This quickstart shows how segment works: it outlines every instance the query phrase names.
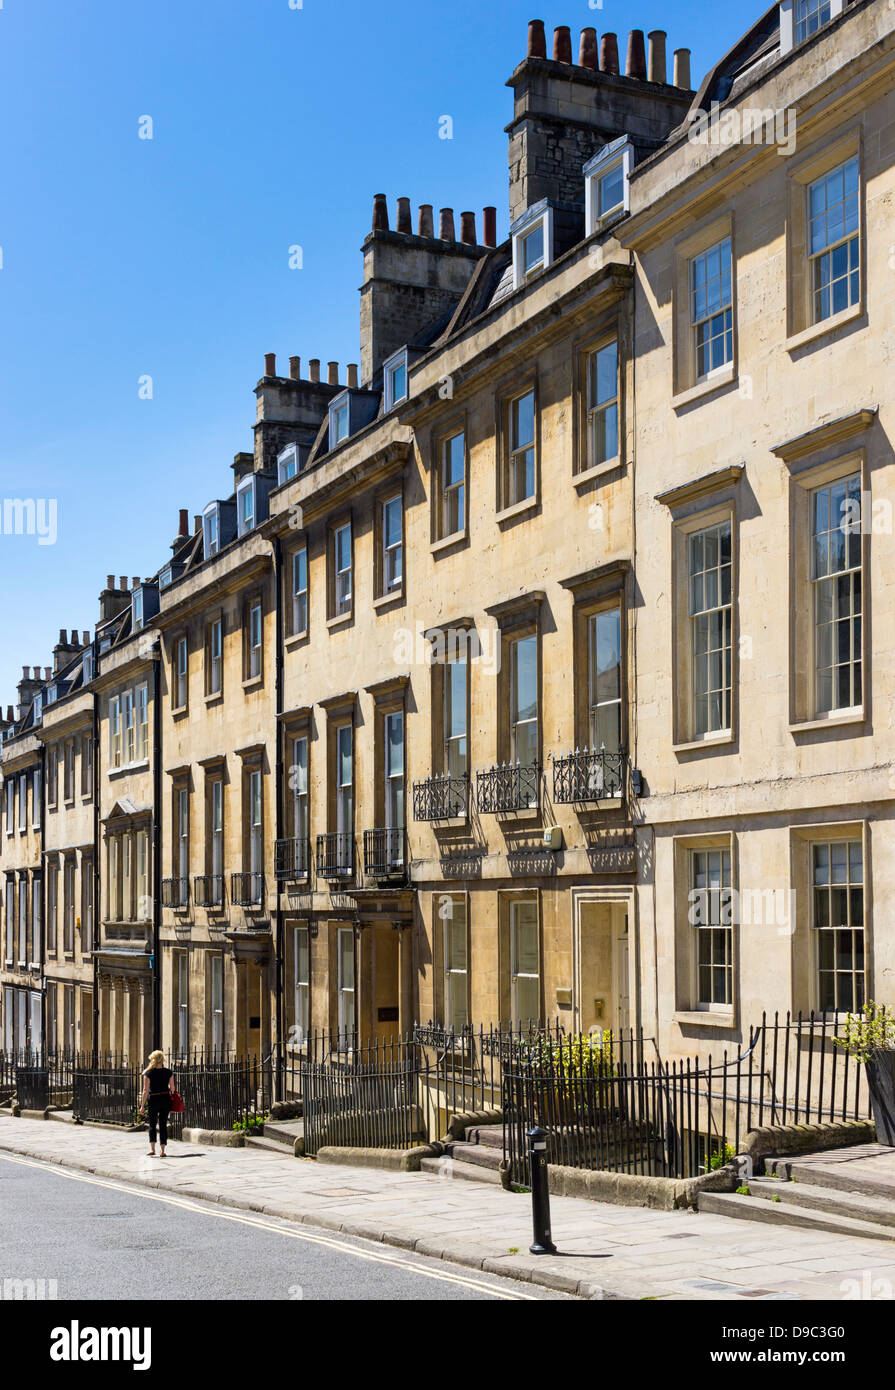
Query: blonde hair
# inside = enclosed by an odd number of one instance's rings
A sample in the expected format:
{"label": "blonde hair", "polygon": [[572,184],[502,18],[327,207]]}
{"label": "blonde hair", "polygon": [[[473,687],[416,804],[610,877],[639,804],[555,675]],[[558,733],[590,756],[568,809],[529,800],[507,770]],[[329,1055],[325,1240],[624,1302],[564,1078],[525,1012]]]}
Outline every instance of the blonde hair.
{"label": "blonde hair", "polygon": [[163,1066],[165,1061],[164,1054],[161,1050],[155,1050],[149,1054],[147,1071],[153,1069]]}

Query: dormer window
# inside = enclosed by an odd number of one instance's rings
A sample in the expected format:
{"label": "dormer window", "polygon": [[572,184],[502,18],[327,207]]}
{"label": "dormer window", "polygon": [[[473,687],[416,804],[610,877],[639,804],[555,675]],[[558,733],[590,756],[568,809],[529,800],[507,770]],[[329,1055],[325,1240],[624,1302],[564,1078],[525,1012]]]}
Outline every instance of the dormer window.
{"label": "dormer window", "polygon": [[394,406],[407,397],[408,391],[407,375],[408,371],[407,350],[403,349],[384,363],[384,408],[386,412],[391,410]]}
{"label": "dormer window", "polygon": [[93,648],[91,647],[86,649],[83,656],[82,677],[82,685],[88,685],[94,678],[94,655]]}
{"label": "dormer window", "polygon": [[218,553],[220,549],[220,523],[218,504],[214,504],[203,513],[204,556],[207,560]]}
{"label": "dormer window", "polygon": [[629,210],[629,179],[633,164],[634,148],[626,136],[610,143],[584,166],[586,215],[586,235],[590,235],[601,227],[604,220]]}
{"label": "dormer window", "polygon": [[153,583],[140,586],[133,591],[132,598],[132,620],[134,633],[141,631],[151,619],[157,615],[159,606],[158,591]]}
{"label": "dormer window", "polygon": [[42,718],[43,698],[42,691],[35,694],[33,705],[33,722],[36,724],[40,722]]}
{"label": "dormer window", "polygon": [[255,480],[252,476],[241,483],[237,491],[237,503],[238,535],[242,536],[254,528],[255,522]]}
{"label": "dormer window", "polygon": [[553,259],[553,210],[545,201],[532,207],[516,222],[511,230],[513,250],[514,287],[518,288],[537,276],[551,264]]}
{"label": "dormer window", "polygon": [[278,485],[282,485],[297,476],[301,468],[301,463],[298,444],[292,443],[280,452],[277,459],[278,479]]}
{"label": "dormer window", "polygon": [[335,448],[349,437],[349,401],[346,395],[330,406],[330,421],[329,426],[330,448]]}
{"label": "dormer window", "polygon": [[160,571],[158,579],[158,586],[160,591],[168,588],[175,580],[180,578],[184,569],[183,563],[179,561],[173,561],[168,564]]}
{"label": "dormer window", "polygon": [[780,8],[780,52],[785,53],[814,36],[818,31],[843,12],[845,0],[782,0]]}
{"label": "dormer window", "polygon": [[134,593],[132,599],[132,608],[133,630],[136,632],[142,629],[144,621],[143,593],[142,589],[137,589]]}

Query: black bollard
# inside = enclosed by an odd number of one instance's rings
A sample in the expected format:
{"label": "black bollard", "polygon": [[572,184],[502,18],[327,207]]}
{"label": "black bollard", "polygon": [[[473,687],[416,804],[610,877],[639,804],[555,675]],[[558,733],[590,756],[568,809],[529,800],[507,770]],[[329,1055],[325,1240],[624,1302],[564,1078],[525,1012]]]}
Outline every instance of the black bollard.
{"label": "black bollard", "polygon": [[530,1181],[531,1188],[534,1242],[530,1245],[530,1254],[556,1254],[556,1249],[551,1239],[547,1155],[547,1132],[536,1125],[526,1133],[529,1141]]}

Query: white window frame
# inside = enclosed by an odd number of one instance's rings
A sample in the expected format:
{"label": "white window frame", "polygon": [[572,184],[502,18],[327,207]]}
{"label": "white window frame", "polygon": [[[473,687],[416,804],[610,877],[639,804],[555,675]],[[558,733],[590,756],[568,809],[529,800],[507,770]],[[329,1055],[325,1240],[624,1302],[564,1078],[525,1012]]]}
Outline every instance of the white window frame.
{"label": "white window frame", "polygon": [[292,835],[295,840],[307,840],[309,836],[309,784],[308,780],[309,758],[309,739],[307,735],[299,735],[292,740],[292,762],[290,778],[293,796],[292,817]]}
{"label": "white window frame", "polygon": [[278,454],[277,459],[278,487],[282,485],[296,477],[300,471],[301,463],[297,444],[293,443],[288,445]]}
{"label": "white window frame", "polygon": [[[630,211],[630,178],[634,162],[634,148],[628,137],[621,137],[608,145],[584,165],[583,172],[585,183],[585,235],[589,237],[605,223]],[[600,205],[600,190],[606,177],[620,168],[622,172],[622,200],[602,211]]]}
{"label": "white window frame", "polygon": [[[540,738],[539,640],[537,632],[530,632],[511,640],[510,645],[510,686],[509,693],[510,705],[509,709],[510,761],[515,765],[518,759],[519,730],[534,724],[535,737],[534,742],[534,762],[539,762]],[[535,712],[533,716],[522,716],[520,708],[519,654],[522,643],[533,643],[535,682]],[[526,767],[535,765],[533,763],[519,764]]]}
{"label": "white window frame", "polygon": [[[307,633],[309,624],[309,579],[307,546],[303,545],[292,553],[291,573],[292,597],[292,629],[291,636],[301,636]],[[303,571],[303,583],[299,583],[299,560]]]}
{"label": "white window frame", "polygon": [[222,954],[216,953],[209,956],[209,1001],[210,1045],[213,1053],[222,1054],[224,1049],[224,962]]}
{"label": "white window frame", "polygon": [[[438,509],[438,539],[443,540],[463,534],[466,528],[466,507],[467,453],[466,432],[465,427],[454,431],[442,438],[439,444]],[[453,456],[451,447],[456,439],[462,440],[463,465],[459,481],[447,482],[448,472]],[[457,514],[456,518],[457,524],[451,529],[447,529],[448,503]]]}
{"label": "white window frame", "polygon": [[142,682],[135,687],[134,708],[136,762],[147,761],[149,753],[148,683]]}
{"label": "white window frame", "polygon": [[[598,467],[618,459],[620,455],[621,401],[620,378],[620,345],[618,335],[614,334],[587,352],[585,362],[586,458],[586,469]],[[613,395],[599,401],[599,363],[601,356],[611,350],[615,351],[615,390]],[[611,454],[604,446],[598,458],[596,444],[597,427],[601,424],[604,441],[607,435],[605,422],[614,409],[616,449]]]}
{"label": "white window frame", "polygon": [[[514,288],[517,289],[533,281],[546,271],[553,262],[554,218],[553,209],[548,205],[542,210],[536,213],[532,209],[511,228]],[[527,241],[539,228],[542,232],[543,242],[543,255],[527,272],[524,266],[524,252]]]}
{"label": "white window frame", "polygon": [[221,548],[221,528],[220,507],[218,503],[212,503],[203,511],[203,558],[207,560],[218,554]]}
{"label": "white window frame", "polygon": [[183,1053],[189,1048],[189,972],[188,965],[189,959],[187,951],[176,951],[175,956],[174,981],[175,993],[174,1025],[176,1030],[175,1046],[179,1053]]}
{"label": "white window frame", "polygon": [[[467,651],[453,654],[455,659],[445,661],[443,669],[442,716],[442,730],[444,753],[444,775],[449,776],[466,776],[469,771],[469,738],[468,721],[470,664]],[[463,668],[463,699],[455,704],[453,671],[454,667]],[[458,721],[452,716],[457,712],[456,705],[460,707],[459,711],[462,715],[462,731],[453,733]]]}
{"label": "white window frame", "polygon": [[[384,408],[385,412],[392,410],[397,404],[409,397],[409,375],[408,350],[404,348],[386,360],[383,367],[384,375]],[[404,388],[400,395],[396,394],[394,376],[403,369],[404,375]]]}
{"label": "white window frame", "polygon": [[[507,466],[505,506],[516,506],[535,499],[537,495],[537,458],[538,406],[536,389],[533,383],[530,387],[509,399],[506,406],[507,444]],[[531,438],[526,442],[519,439],[520,405],[530,399],[532,418]],[[530,460],[531,490],[520,490],[518,485],[520,473],[524,480],[523,487],[527,486]]]}
{"label": "white window frame", "polygon": [[220,896],[216,897],[216,890],[213,880],[210,889],[210,896],[213,903],[223,901],[224,851],[224,785],[222,777],[217,777],[210,784],[211,875],[212,879],[220,878]]}
{"label": "white window frame", "polygon": [[247,680],[259,679],[262,673],[263,619],[262,602],[260,597],[250,600],[247,616]]}
{"label": "white window frame", "polygon": [[[711,739],[732,730],[734,686],[733,653],[734,594],[733,537],[733,521],[728,518],[691,532],[686,536],[687,611],[690,628],[691,680],[691,727],[693,739]],[[721,614],[722,645],[700,651],[697,636],[701,620],[706,619],[705,627],[710,631],[714,614]],[[701,539],[704,556],[706,539],[713,535],[717,538],[718,560],[716,565],[703,564],[701,569],[693,568],[696,541]],[[722,680],[720,686],[710,687],[712,653],[720,653]],[[711,723],[712,695],[721,695],[722,721],[716,728]],[[707,604],[705,596],[712,573],[717,577],[716,603]],[[704,693],[706,700],[706,728],[701,730],[697,703]],[[700,693],[697,671],[701,661],[706,665],[706,690]],[[722,564],[721,543],[725,529],[728,536],[729,560]],[[702,604],[694,606],[694,580],[701,578]],[[723,601],[723,578],[725,569],[729,570],[729,590],[726,602]]]}
{"label": "white window frame", "polygon": [[[730,1014],[735,1004],[737,961],[733,917],[732,850],[728,845],[716,846],[695,846],[688,852],[688,917],[696,936],[693,949],[694,990],[693,997],[696,1011]],[[729,999],[715,999],[714,972],[717,968],[723,970],[729,983]],[[715,960],[716,932],[726,933],[726,959]],[[710,972],[709,998],[704,999],[700,978],[701,969]],[[704,885],[697,884],[700,860],[704,860]],[[716,857],[718,861],[716,875],[712,862]],[[702,951],[708,951],[707,959],[703,959]]]}
{"label": "white window frame", "polygon": [[[349,520],[332,529],[333,594],[333,612],[336,617],[343,616],[351,612],[353,599],[353,538],[351,521]],[[347,564],[340,567],[339,560],[340,538],[347,533]],[[345,581],[347,575],[347,587]]]}
{"label": "white window frame", "polygon": [[180,710],[188,708],[188,683],[189,649],[188,637],[184,635],[176,639],[174,671],[175,675],[175,709]]}
{"label": "white window frame", "polygon": [[28,779],[27,772],[23,772],[18,775],[18,812],[17,825],[19,833],[24,833],[27,828],[27,791]]}
{"label": "white window frame", "polygon": [[[347,1043],[347,1051],[354,1048],[356,1037],[355,1009],[356,1005],[356,965],[354,928],[337,928],[336,938],[337,956],[337,985],[338,1031],[340,1043]],[[351,963],[350,974],[342,968],[349,959]]]}
{"label": "white window frame", "polygon": [[[382,593],[388,594],[401,588],[403,584],[403,551],[404,547],[403,498],[401,493],[396,493],[384,500],[381,505],[380,522],[381,527],[382,565]],[[398,520],[398,540],[389,543],[389,535],[388,522],[390,509],[396,509]]]}
{"label": "white window frame", "polygon": [[[798,8],[798,0],[781,0],[780,11],[780,54],[791,52],[795,46],[805,42],[815,35],[810,35],[801,40],[796,40]],[[836,17],[843,13],[844,7],[844,0],[830,0],[830,19],[826,23],[831,23]],[[821,28],[827,27],[825,23]]]}
{"label": "white window frame", "polygon": [[263,823],[263,794],[262,773],[260,769],[252,769],[249,775],[249,845],[250,899],[253,904],[259,904],[262,899],[262,879],[264,864]]}
{"label": "white window frame", "polygon": [[[442,923],[442,953],[444,980],[444,996],[443,1021],[446,1028],[457,1030],[468,1025],[468,1011],[469,945],[468,938],[467,905],[465,897],[437,895],[438,913]],[[458,964],[453,948],[459,940],[462,944],[462,964]]]}
{"label": "white window frame", "polygon": [[[330,452],[349,439],[351,431],[351,421],[350,398],[347,394],[343,394],[331,402],[329,409],[329,446]],[[340,422],[344,413],[344,433],[339,433]]]}
{"label": "white window frame", "polygon": [[223,688],[223,620],[220,616],[211,621],[208,627],[208,650],[209,662],[208,685],[208,694],[212,696],[221,695]]}
{"label": "white window frame", "polygon": [[32,829],[40,829],[42,820],[42,786],[41,769],[38,767],[33,770],[32,785],[32,814],[31,821]]}
{"label": "white window frame", "polygon": [[142,587],[134,590],[132,597],[132,622],[134,633],[142,630],[144,623],[144,599]]}
{"label": "white window frame", "polygon": [[[810,326],[818,327],[861,305],[864,272],[861,215],[863,191],[860,154],[855,153],[830,168],[806,185],[806,250],[808,271],[809,315]],[[811,201],[812,191],[820,184],[826,185],[831,176],[843,171],[853,165],[857,166],[857,189],[854,194],[857,210],[857,226],[836,240],[826,242],[822,248],[816,252],[811,249],[812,222]],[[844,247],[850,263],[845,275],[833,280],[832,275],[826,286],[829,297],[829,313],[819,316],[817,309],[818,291],[815,286],[816,270],[825,258],[830,257],[831,269],[834,252]],[[845,279],[849,302],[838,309],[833,308],[832,285]],[[857,243],[857,266],[851,267],[851,243]],[[857,295],[853,298],[851,283],[854,274],[858,277]],[[843,208],[846,201],[846,194],[843,198]]]}
{"label": "white window frame", "polygon": [[[865,614],[866,604],[861,511],[863,503],[861,471],[856,470],[812,489],[809,495],[812,648],[812,699],[815,719],[838,717],[860,710],[863,706],[865,677],[862,636]],[[821,647],[819,636],[822,595],[826,589],[830,593],[829,620],[822,625],[829,629],[830,664],[820,667]],[[860,697],[845,704],[837,704],[838,670],[847,666],[850,672],[849,684],[852,696],[860,686]],[[848,662],[836,661],[839,630],[843,622],[848,622],[850,641],[850,656]],[[816,504],[820,494],[828,495],[827,531],[815,531]],[[817,574],[818,538],[822,535],[827,538],[827,569],[823,575]],[[843,568],[833,569],[832,543],[838,531],[843,537]],[[844,507],[839,518],[831,516],[832,493],[839,487],[845,487]],[[830,704],[821,703],[820,670],[830,670]],[[839,605],[839,590],[843,580],[849,580],[849,612],[844,612]],[[847,504],[857,508],[857,515]]]}
{"label": "white window frame", "polygon": [[[538,904],[535,898],[524,898],[509,903],[510,986],[511,1019],[514,1025],[528,1024],[529,1019],[521,1016],[519,1009],[519,981],[535,981],[539,997],[538,1013],[540,1013],[540,973],[541,965],[539,933],[540,929]],[[521,924],[516,920],[521,908],[534,913],[535,946],[538,966],[536,973],[519,969],[518,930]]]}
{"label": "white window frame", "polygon": [[[406,729],[403,709],[386,713],[383,720],[383,758],[385,826],[387,830],[403,831],[405,827],[405,769],[406,751],[405,747]],[[392,741],[392,730],[399,726],[400,736],[396,745]],[[401,858],[396,861],[396,867],[403,866],[403,845],[400,849]],[[400,750],[398,756],[394,756],[396,748]]]}
{"label": "white window frame", "polygon": [[[813,841],[810,847],[811,923],[814,939],[814,986],[819,1011],[834,1015],[862,1011],[866,1001],[868,956],[866,879],[863,842],[857,835],[851,838]],[[851,938],[849,954],[852,963],[850,970],[843,970],[840,965],[838,933],[847,933]],[[821,974],[833,975],[834,993],[834,1008],[825,1008],[821,992]],[[834,895],[837,889],[844,894],[846,905],[846,921],[833,923]],[[853,988],[851,1003],[841,1001],[838,977],[844,974],[851,975]],[[822,938],[833,936],[833,968],[821,965]],[[828,901],[827,914],[831,920],[822,926],[818,921],[817,902],[819,892],[825,893]],[[818,882],[817,854],[820,849],[827,852],[826,882]],[[844,850],[845,877],[835,875],[833,862],[834,850]],[[854,925],[852,895],[859,888],[861,899],[861,923]],[[862,969],[857,970],[854,965],[857,940],[861,936]],[[853,877],[854,857],[859,859],[859,877]],[[860,978],[860,1000],[855,998],[854,983]]]}
{"label": "white window frame", "polygon": [[15,790],[16,780],[14,776],[7,775],[5,783],[6,797],[5,813],[6,831],[7,836],[12,836],[15,831]]}
{"label": "white window frame", "polygon": [[[237,509],[237,522],[238,536],[242,537],[256,527],[257,496],[256,480],[253,476],[243,480],[238,486],[236,495]],[[246,509],[246,497],[250,505]]]}
{"label": "white window frame", "polygon": [[293,931],[293,1029],[291,1040],[299,1046],[304,1042],[310,1029],[310,932],[308,926],[294,926]]}
{"label": "white window frame", "polygon": [[[717,374],[730,369],[734,361],[735,351],[735,264],[733,252],[733,237],[729,234],[690,257],[687,264],[690,348],[692,363],[692,378],[695,385],[711,380]],[[697,263],[706,262],[713,252],[719,252],[720,280],[723,287],[723,262],[726,247],[729,260],[729,296],[712,312],[697,316],[695,298],[699,288],[705,288],[709,284],[707,277],[702,287],[695,286],[695,274]],[[711,332],[706,340],[710,345],[720,337],[723,341],[725,355],[723,361],[700,372],[699,367],[699,343],[700,329],[707,328],[717,319],[724,316],[724,326],[720,334]]]}
{"label": "white window frame", "polygon": [[43,911],[42,878],[39,874],[32,875],[31,888],[32,944],[31,942],[32,965],[38,966],[37,958],[40,953]]}

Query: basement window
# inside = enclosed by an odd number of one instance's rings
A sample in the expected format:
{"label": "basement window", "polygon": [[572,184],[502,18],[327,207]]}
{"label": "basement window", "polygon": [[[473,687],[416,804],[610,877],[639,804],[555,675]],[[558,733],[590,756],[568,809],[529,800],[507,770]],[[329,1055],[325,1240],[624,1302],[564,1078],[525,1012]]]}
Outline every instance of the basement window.
{"label": "basement window", "polygon": [[844,0],[782,0],[780,7],[780,53],[786,53],[811,38],[822,28],[835,18],[842,14],[844,9]]}
{"label": "basement window", "polygon": [[513,254],[514,288],[519,288],[545,270],[553,261],[553,210],[545,200],[527,211],[511,228]]}
{"label": "basement window", "polygon": [[602,226],[604,220],[629,210],[630,193],[629,182],[634,160],[633,146],[626,136],[610,143],[584,166],[585,189],[586,235],[591,235]]}

